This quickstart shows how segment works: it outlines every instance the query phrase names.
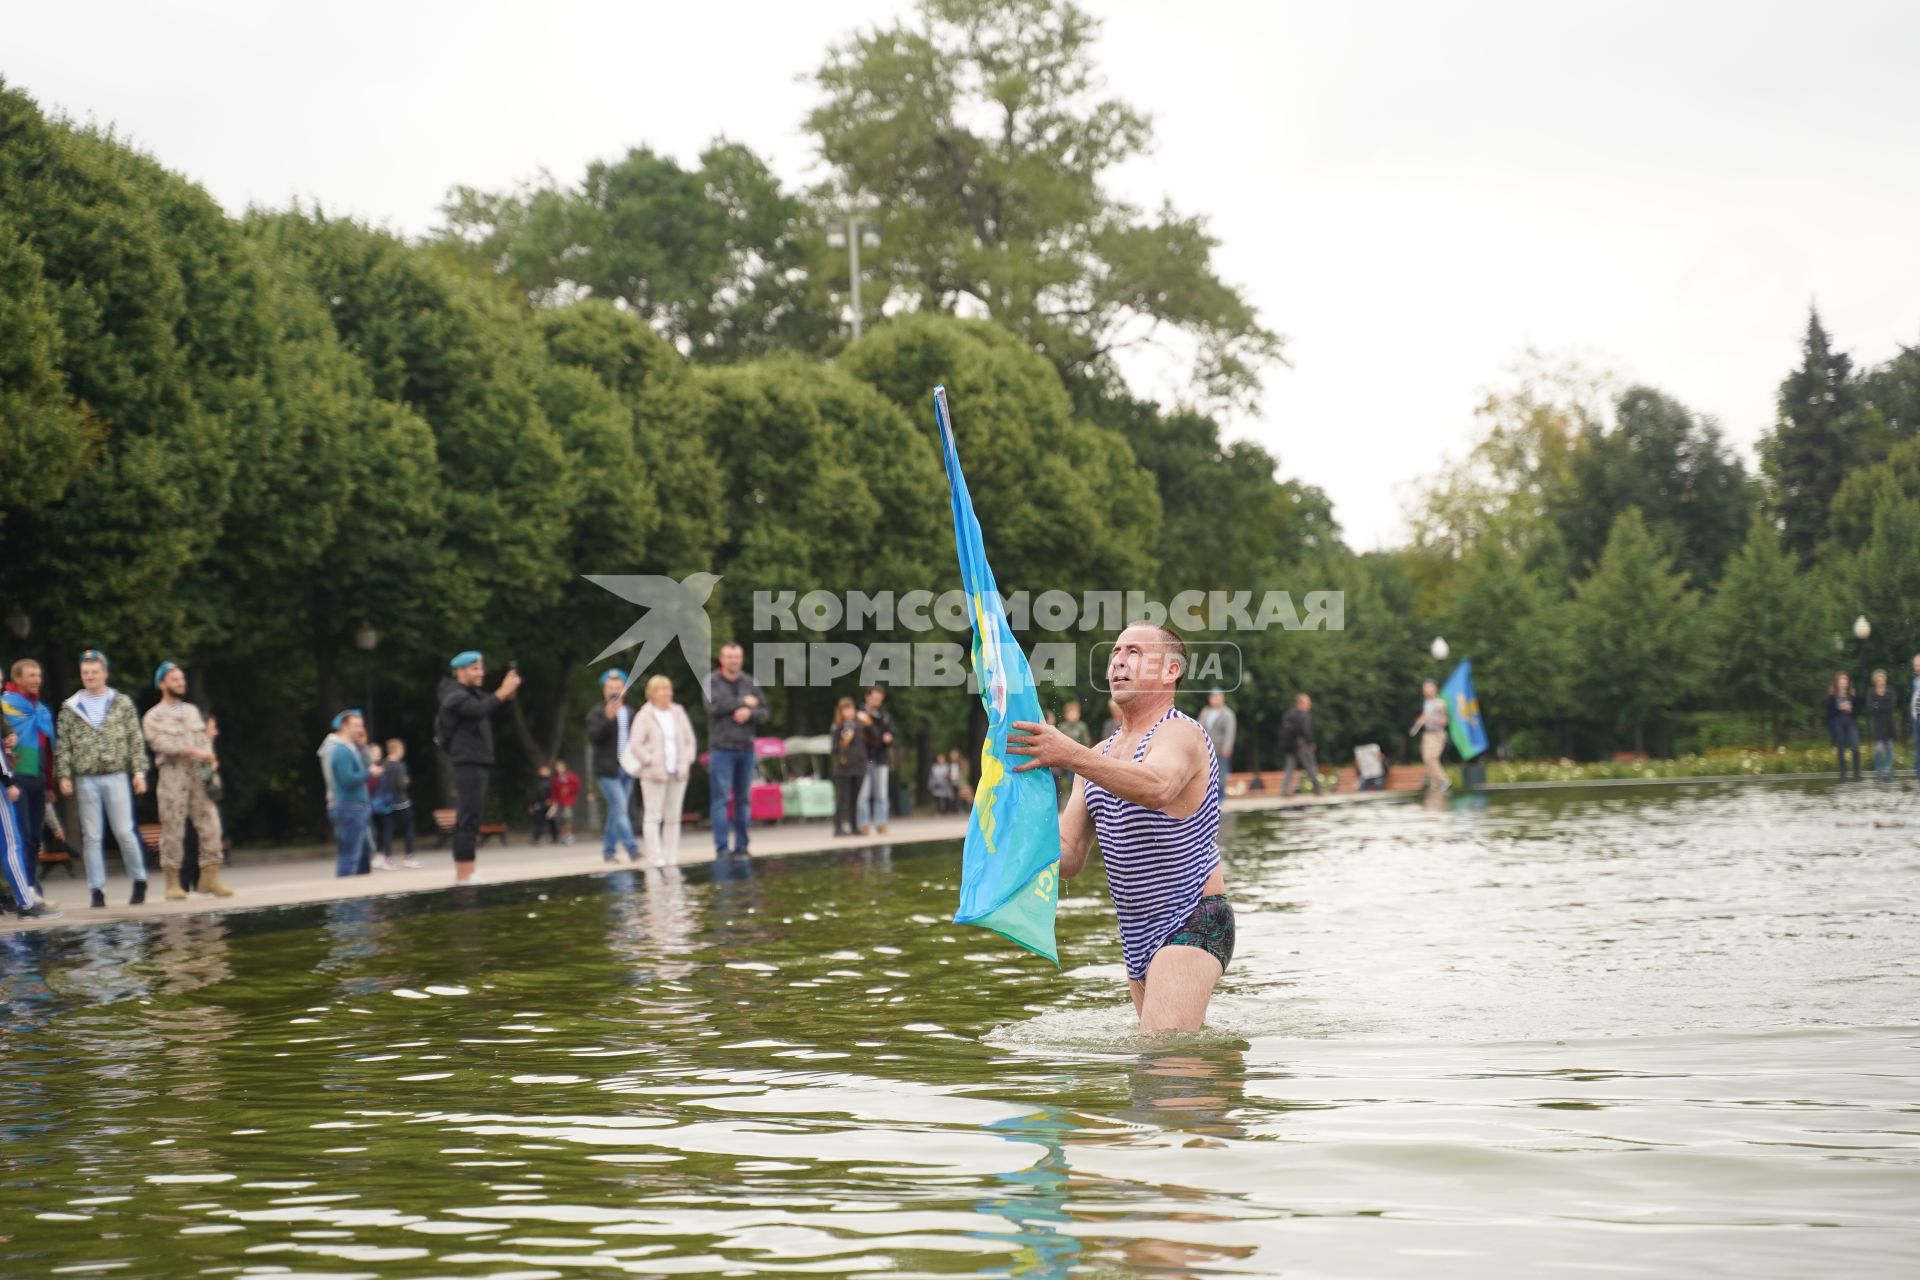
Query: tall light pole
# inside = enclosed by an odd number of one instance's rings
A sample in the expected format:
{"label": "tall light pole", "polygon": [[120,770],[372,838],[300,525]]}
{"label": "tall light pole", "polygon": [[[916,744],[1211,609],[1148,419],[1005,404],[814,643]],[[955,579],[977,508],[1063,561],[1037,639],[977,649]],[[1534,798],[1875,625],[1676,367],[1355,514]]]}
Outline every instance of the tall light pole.
{"label": "tall light pole", "polygon": [[862,335],[862,326],[860,250],[863,242],[867,248],[877,248],[881,241],[877,230],[864,226],[856,216],[849,216],[844,231],[837,228],[828,230],[827,241],[830,248],[847,248],[849,255],[850,301],[852,313],[852,339],[857,342]]}
{"label": "tall light pole", "polygon": [[1867,682],[1865,646],[1872,633],[1871,625],[1865,614],[1857,616],[1852,626],[1852,632],[1857,642],[1857,661],[1860,668],[1859,676],[1864,686]]}

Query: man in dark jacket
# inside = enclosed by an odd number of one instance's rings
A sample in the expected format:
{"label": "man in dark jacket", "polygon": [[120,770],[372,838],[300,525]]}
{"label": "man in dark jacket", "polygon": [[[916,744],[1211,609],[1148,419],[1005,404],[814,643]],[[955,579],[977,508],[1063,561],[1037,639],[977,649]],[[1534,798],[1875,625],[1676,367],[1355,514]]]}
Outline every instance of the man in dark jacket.
{"label": "man in dark jacket", "polygon": [[1316,754],[1317,749],[1311,717],[1311,697],[1302,691],[1296,697],[1294,706],[1284,715],[1281,728],[1281,746],[1284,762],[1281,792],[1283,799],[1293,792],[1293,776],[1296,766],[1303,770],[1313,794],[1318,795],[1320,791]]}
{"label": "man in dark jacket", "polygon": [[514,696],[521,682],[517,670],[510,669],[493,695],[480,689],[485,674],[482,653],[468,650],[454,657],[450,663],[451,675],[441,680],[436,725],[438,740],[452,762],[456,817],[452,846],[458,884],[473,879],[489,770],[494,762],[490,716]]}
{"label": "man in dark jacket", "polygon": [[884,706],[886,690],[876,684],[866,691],[864,706],[858,714],[869,747],[869,766],[857,803],[857,823],[861,834],[887,833],[890,814],[891,784],[890,766],[897,725],[891,713]]}
{"label": "man in dark jacket", "polygon": [[755,727],[765,722],[769,714],[763,691],[743,669],[744,655],[741,645],[730,643],[721,647],[719,668],[708,675],[704,699],[709,725],[710,816],[717,858],[728,856],[729,803],[732,807],[733,853],[748,854],[751,781],[753,776]]}
{"label": "man in dark jacket", "polygon": [[621,766],[633,725],[633,710],[624,701],[627,689],[626,672],[615,666],[604,671],[599,680],[603,703],[591,707],[585,714],[586,735],[592,750],[594,772],[606,809],[603,831],[603,860],[614,863],[617,847],[623,846],[632,862],[641,860],[631,817],[632,779]]}

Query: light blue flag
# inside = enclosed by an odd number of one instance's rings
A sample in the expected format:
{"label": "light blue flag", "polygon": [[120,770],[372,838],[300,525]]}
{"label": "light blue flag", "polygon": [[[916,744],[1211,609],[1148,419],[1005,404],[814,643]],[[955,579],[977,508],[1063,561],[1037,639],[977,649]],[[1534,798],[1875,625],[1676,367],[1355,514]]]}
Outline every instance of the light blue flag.
{"label": "light blue flag", "polygon": [[1041,722],[1043,717],[1028,661],[1013,635],[985,553],[982,535],[958,459],[944,387],[937,387],[933,396],[949,482],[959,564],[973,624],[972,665],[988,721],[964,851],[960,900],[954,922],[985,927],[1058,964],[1055,925],[1058,891],[1059,833],[1055,785],[1048,769],[1012,772],[1021,759],[1007,755],[1007,733],[1013,721]]}
{"label": "light blue flag", "polygon": [[1461,661],[1442,688],[1442,697],[1447,706],[1449,731],[1453,744],[1463,760],[1469,760],[1486,751],[1489,745],[1472,681],[1470,661]]}

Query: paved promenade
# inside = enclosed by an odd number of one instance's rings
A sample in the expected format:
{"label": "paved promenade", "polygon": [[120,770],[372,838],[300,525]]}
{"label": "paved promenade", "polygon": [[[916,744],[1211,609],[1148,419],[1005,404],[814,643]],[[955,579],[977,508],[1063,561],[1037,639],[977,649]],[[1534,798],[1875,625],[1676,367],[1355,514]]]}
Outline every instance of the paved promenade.
{"label": "paved promenade", "polygon": [[[152,871],[148,902],[138,907],[127,905],[129,887],[115,851],[109,850],[108,907],[90,909],[84,873],[75,859],[76,878],[52,868],[44,888],[63,914],[51,920],[22,920],[8,913],[0,923],[0,932],[86,927],[132,919],[150,919],[165,915],[234,911],[345,899],[441,890],[454,882],[449,850],[433,847],[431,836],[417,845],[422,868],[343,878],[333,876],[334,856],[331,846],[238,851],[222,876],[235,892],[229,899],[194,893],[182,901],[165,901],[160,871]],[[782,857],[884,845],[901,845],[964,838],[966,815],[919,816],[896,820],[886,835],[835,837],[827,822],[811,821],[756,828],[750,842],[754,858]],[[523,833],[510,833],[507,845],[492,840],[481,850],[478,863],[483,884],[603,873],[631,865],[623,853],[615,865],[602,861],[597,833],[578,833],[574,846],[527,845]],[[1227,812],[1364,803],[1407,797],[1407,792],[1346,793],[1282,799],[1274,792],[1226,798]],[[678,860],[684,867],[713,861],[710,831],[701,828],[684,831]]]}

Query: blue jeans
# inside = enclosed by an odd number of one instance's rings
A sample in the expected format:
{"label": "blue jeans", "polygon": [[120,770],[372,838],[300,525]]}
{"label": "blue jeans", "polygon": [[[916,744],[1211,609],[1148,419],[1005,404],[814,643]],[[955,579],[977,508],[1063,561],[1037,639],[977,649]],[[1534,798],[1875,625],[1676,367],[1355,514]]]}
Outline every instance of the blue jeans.
{"label": "blue jeans", "polygon": [[624,847],[631,857],[638,858],[638,847],[632,823],[631,809],[632,779],[622,772],[616,776],[600,776],[597,780],[606,809],[603,831],[603,857],[612,861],[617,847]]}
{"label": "blue jeans", "polygon": [[717,855],[728,853],[728,806],[732,807],[733,852],[746,853],[749,842],[750,797],[755,755],[751,749],[711,749],[709,757],[711,792],[710,817]]}
{"label": "blue jeans", "polygon": [[336,832],[337,847],[336,858],[336,877],[345,877],[367,873],[362,862],[369,830],[370,808],[364,804],[340,804],[332,811]]}
{"label": "blue jeans", "polygon": [[1882,740],[1876,739],[1873,743],[1872,752],[1873,766],[1878,776],[1891,779],[1894,771],[1894,747],[1891,739]]}
{"label": "blue jeans", "polygon": [[890,814],[890,764],[874,762],[869,764],[857,801],[856,826],[860,830],[868,826],[883,826],[888,823]]}
{"label": "blue jeans", "polygon": [[79,799],[84,861],[90,889],[103,892],[105,885],[104,832],[110,825],[129,877],[135,881],[147,878],[143,851],[134,828],[131,786],[127,773],[79,776],[76,780],[76,792]]}

